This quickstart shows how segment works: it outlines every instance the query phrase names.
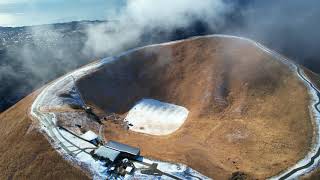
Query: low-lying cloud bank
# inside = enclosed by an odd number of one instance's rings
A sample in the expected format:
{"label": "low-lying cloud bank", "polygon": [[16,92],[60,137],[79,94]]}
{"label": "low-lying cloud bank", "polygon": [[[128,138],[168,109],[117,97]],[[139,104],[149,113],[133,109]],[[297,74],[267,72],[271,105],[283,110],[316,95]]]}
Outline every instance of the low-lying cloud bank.
{"label": "low-lying cloud bank", "polygon": [[[151,35],[156,35],[157,31],[161,31],[170,32],[176,29],[185,28],[197,21],[205,22],[209,25],[210,29],[215,29],[224,23],[225,14],[232,11],[232,4],[227,4],[221,0],[203,0],[196,2],[193,0],[178,0],[174,1],[170,0],[157,0],[153,1],[147,0],[129,0],[124,8],[118,13],[110,18],[118,20],[112,23],[107,22],[104,24],[95,25],[88,28],[88,39],[85,50],[86,52],[90,52],[94,54],[113,53],[136,44],[137,42],[141,42],[143,35],[148,31]],[[155,34],[151,34],[153,30]]]}
{"label": "low-lying cloud bank", "polygon": [[[126,6],[119,12],[110,18],[118,20],[112,24],[108,23],[100,25],[90,26],[87,31],[88,37],[85,48],[85,52],[94,54],[115,53],[133,46],[146,39],[150,43],[175,39],[179,39],[179,30],[182,29],[182,33],[193,31],[182,38],[195,35],[215,33],[223,33],[248,37],[264,43],[272,48],[277,50],[307,66],[315,71],[320,72],[319,63],[319,56],[317,50],[320,45],[320,24],[317,22],[320,17],[320,2],[316,0],[300,1],[302,0],[287,0],[283,1],[273,0],[268,1],[250,0],[203,0],[198,2],[191,0],[179,0],[175,1],[165,0],[128,0]],[[202,26],[201,29],[196,29],[199,22]],[[149,37],[144,37],[147,33]]]}
{"label": "low-lying cloud bank", "polygon": [[320,73],[320,55],[318,52],[318,47],[320,47],[320,24],[318,23],[320,16],[320,1],[314,0],[303,1],[299,0],[285,0],[281,1],[277,0],[262,1],[256,0],[247,0],[245,8],[240,8],[239,13],[241,16],[242,25],[231,30],[226,29],[226,32],[237,35],[245,36],[264,43],[270,47],[294,59],[300,63],[317,72]]}

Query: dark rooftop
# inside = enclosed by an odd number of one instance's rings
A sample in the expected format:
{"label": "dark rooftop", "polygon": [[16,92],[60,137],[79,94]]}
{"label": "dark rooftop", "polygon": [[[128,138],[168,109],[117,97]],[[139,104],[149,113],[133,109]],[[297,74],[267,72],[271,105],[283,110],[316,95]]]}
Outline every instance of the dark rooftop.
{"label": "dark rooftop", "polygon": [[117,160],[118,155],[119,157],[120,152],[109,148],[103,147],[105,146],[101,146],[95,151],[95,155],[100,158],[107,159],[113,162],[116,158]]}
{"label": "dark rooftop", "polygon": [[107,144],[104,145],[105,147],[115,150],[126,153],[136,156],[140,155],[140,149],[138,148],[133,147],[128,145],[113,141],[108,141]]}

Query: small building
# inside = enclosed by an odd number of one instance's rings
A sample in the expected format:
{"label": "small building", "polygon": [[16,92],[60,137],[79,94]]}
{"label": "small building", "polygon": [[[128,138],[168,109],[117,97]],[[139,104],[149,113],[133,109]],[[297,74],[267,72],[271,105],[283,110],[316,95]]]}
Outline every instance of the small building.
{"label": "small building", "polygon": [[93,157],[97,159],[103,160],[109,162],[114,162],[125,158],[132,159],[136,159],[140,154],[140,149],[128,145],[113,141],[108,141],[108,143],[102,146],[101,146],[93,152]]}
{"label": "small building", "polygon": [[80,136],[82,138],[88,141],[89,141],[94,144],[97,145],[101,143],[101,140],[98,135],[97,135],[92,131],[88,130],[90,131],[88,131]]}
{"label": "small building", "polygon": [[116,161],[120,154],[120,152],[106,147],[105,146],[101,146],[96,150],[94,152],[93,157],[98,158],[96,159],[107,161],[108,163]]}
{"label": "small building", "polygon": [[99,137],[94,133],[95,132],[88,130],[90,131],[88,131],[85,133],[81,135],[81,137],[89,141],[90,141],[94,140]]}
{"label": "small building", "polygon": [[113,141],[108,141],[104,146],[111,149],[121,152],[121,154],[122,158],[135,159],[140,155],[140,149],[138,148],[133,147],[128,145]]}

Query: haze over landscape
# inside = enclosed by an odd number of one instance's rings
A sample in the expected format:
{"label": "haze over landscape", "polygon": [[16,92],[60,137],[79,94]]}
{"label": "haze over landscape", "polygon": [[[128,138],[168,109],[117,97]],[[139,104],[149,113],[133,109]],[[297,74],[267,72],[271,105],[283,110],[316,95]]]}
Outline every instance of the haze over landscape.
{"label": "haze over landscape", "polygon": [[[192,178],[235,179],[267,179],[318,178],[319,146],[319,91],[320,55],[318,51],[320,45],[319,2],[315,0],[266,1],[252,0],[202,0],[198,2],[191,0],[69,0],[0,0],[0,128],[0,136],[5,140],[0,146],[1,157],[0,178],[26,179],[36,179],[45,175],[45,179],[61,178],[65,175],[72,179],[86,178],[105,179],[112,177],[126,177],[123,173],[132,178],[143,177],[157,177],[179,179]],[[100,152],[109,148],[114,141],[117,145],[119,156],[114,159],[101,159]],[[17,147],[22,144],[17,152],[22,157],[18,160],[12,152],[12,147]],[[36,170],[50,160],[55,162],[43,168],[42,172]],[[59,164],[57,172],[49,173],[49,168]],[[44,143],[44,147],[36,145],[38,141]]]}
{"label": "haze over landscape", "polygon": [[[3,22],[12,19],[11,26],[18,26],[38,24],[47,24],[81,19],[86,20],[107,20],[98,22],[77,22],[53,25],[13,28],[0,28],[0,51],[1,61],[0,82],[5,85],[0,87],[1,96],[0,109],[4,110],[39,86],[68,71],[100,57],[116,54],[124,50],[142,45],[168,41],[199,35],[218,33],[232,34],[249,37],[265,44],[283,53],[316,72],[320,72],[317,49],[320,41],[318,33],[319,27],[317,20],[319,13],[316,0],[312,0],[304,2],[296,0],[292,1],[270,1],[266,2],[256,1],[233,1],[207,0],[196,3],[188,0],[171,2],[167,1],[152,2],[140,0],[124,2],[118,1],[81,1],[77,3],[70,1],[21,1],[1,1],[0,14],[4,15],[0,20],[2,26],[6,26]],[[14,16],[25,11],[22,19]],[[55,16],[62,16],[57,19],[50,18],[51,15]],[[73,14],[70,18],[65,13]],[[43,18],[38,23],[36,18]]]}

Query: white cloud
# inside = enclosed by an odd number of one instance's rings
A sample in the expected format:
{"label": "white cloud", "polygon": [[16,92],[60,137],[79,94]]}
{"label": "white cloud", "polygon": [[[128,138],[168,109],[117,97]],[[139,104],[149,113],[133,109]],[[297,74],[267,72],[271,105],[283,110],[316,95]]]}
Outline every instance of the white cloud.
{"label": "white cloud", "polygon": [[39,0],[0,0],[0,5],[4,5],[9,4],[7,5],[12,4],[27,3],[32,3],[37,1],[41,1]]}
{"label": "white cloud", "polygon": [[10,25],[15,24],[16,20],[15,16],[10,14],[2,13],[0,13],[0,26],[12,26]]}
{"label": "white cloud", "polygon": [[26,0],[0,0],[0,3],[1,5],[10,4],[23,3],[28,1]]}
{"label": "white cloud", "polygon": [[223,21],[223,14],[230,9],[222,0],[201,0],[199,1],[189,0],[128,0],[126,5],[119,13],[110,18],[119,20],[119,23],[102,25],[92,26],[88,29],[88,39],[85,50],[86,53],[90,52],[95,54],[112,53],[122,50],[126,47],[132,45],[132,43],[136,43],[146,29],[156,29],[158,28],[171,30],[175,28],[186,27],[196,20],[207,21],[209,25],[213,27],[217,24],[221,24]]}
{"label": "white cloud", "polygon": [[225,11],[225,4],[220,0],[203,0],[199,1],[189,0],[174,0],[176,1],[168,0],[154,0],[152,1],[148,0],[129,0],[127,6],[125,10],[124,15],[140,25],[147,25],[151,22],[151,25],[171,26],[184,26],[194,19],[205,19],[214,17],[218,15],[221,11]]}

